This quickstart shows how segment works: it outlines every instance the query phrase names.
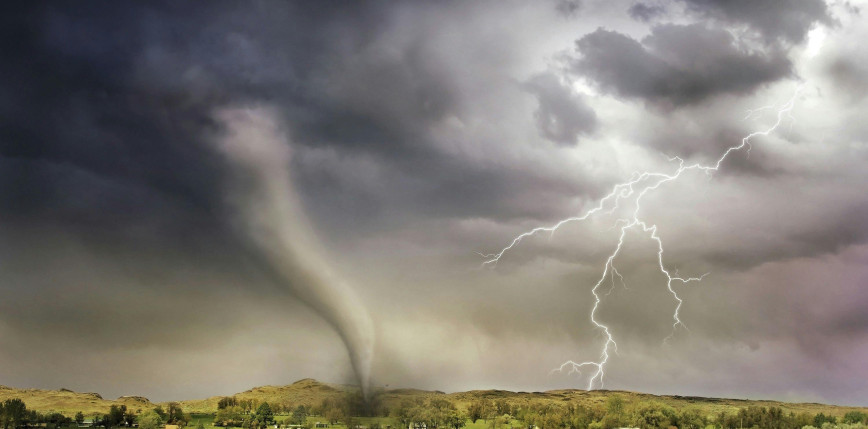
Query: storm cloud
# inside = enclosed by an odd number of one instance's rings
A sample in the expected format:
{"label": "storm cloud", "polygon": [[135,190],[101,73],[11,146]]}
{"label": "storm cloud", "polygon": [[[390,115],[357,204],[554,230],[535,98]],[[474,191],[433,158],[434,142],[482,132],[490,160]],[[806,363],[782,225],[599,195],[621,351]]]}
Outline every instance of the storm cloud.
{"label": "storm cloud", "polygon": [[576,44],[581,57],[575,61],[575,72],[589,78],[605,92],[627,98],[636,98],[668,107],[677,107],[696,104],[712,97],[724,94],[745,95],[764,85],[790,75],[792,66],[784,51],[772,47],[769,52],[755,51],[738,45],[732,34],[723,29],[708,27],[702,24],[662,25],[653,28],[651,33],[640,42],[626,35],[601,28],[579,39]]}
{"label": "storm cloud", "polygon": [[544,138],[559,144],[576,144],[580,135],[586,135],[594,131],[597,125],[596,116],[592,109],[585,103],[583,99],[568,87],[560,83],[555,75],[549,74],[543,74],[534,77],[525,84],[527,90],[535,95],[538,101],[538,107],[534,114],[539,131]]}
{"label": "storm cloud", "polygon": [[725,0],[683,0],[687,7],[688,11],[705,18],[711,18],[735,25],[746,25],[765,39],[769,41],[782,40],[788,42],[803,42],[808,32],[816,23],[830,24],[834,21],[829,16],[827,4],[820,0],[807,0],[803,1],[787,0],[777,0],[759,3],[746,0],[729,1]]}

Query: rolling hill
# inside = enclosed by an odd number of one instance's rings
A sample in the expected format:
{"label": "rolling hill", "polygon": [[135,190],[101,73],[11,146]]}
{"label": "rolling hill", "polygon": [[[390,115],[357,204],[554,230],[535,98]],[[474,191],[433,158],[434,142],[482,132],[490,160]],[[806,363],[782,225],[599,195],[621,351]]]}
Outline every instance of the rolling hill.
{"label": "rolling hill", "polygon": [[[853,407],[811,403],[794,403],[766,400],[751,400],[659,395],[622,391],[612,391],[556,390],[544,392],[515,392],[500,390],[477,390],[453,393],[412,389],[390,389],[377,392],[378,400],[391,410],[405,400],[436,398],[446,399],[465,409],[474,401],[481,399],[490,400],[504,400],[514,405],[537,403],[581,404],[587,406],[602,406],[610,395],[621,395],[626,406],[643,401],[656,400],[678,409],[689,407],[699,408],[704,414],[709,415],[724,411],[731,413],[748,406],[779,407],[786,413],[822,413],[841,416],[850,411],[860,411],[868,413],[868,407]],[[111,405],[124,405],[133,410],[153,408],[160,404],[139,396],[126,396],[113,400],[107,400],[95,393],[79,393],[64,389],[57,390],[21,389],[0,386],[0,401],[11,398],[19,398],[25,401],[28,408],[44,412],[55,411],[70,415],[80,410],[87,415],[106,412]],[[326,398],[340,398],[349,393],[358,392],[355,386],[324,383],[311,379],[303,379],[289,385],[257,387],[234,395],[237,399],[294,406],[303,405],[307,406],[318,405]],[[221,395],[205,399],[179,401],[185,412],[198,413],[215,413]]]}
{"label": "rolling hill", "polygon": [[13,398],[18,398],[23,400],[28,408],[42,412],[58,412],[71,416],[80,411],[88,416],[98,413],[106,413],[112,405],[126,405],[129,410],[147,410],[156,406],[146,398],[138,396],[123,396],[114,400],[107,400],[97,393],[81,393],[66,389],[53,390],[33,389],[18,389],[0,385],[0,401]]}

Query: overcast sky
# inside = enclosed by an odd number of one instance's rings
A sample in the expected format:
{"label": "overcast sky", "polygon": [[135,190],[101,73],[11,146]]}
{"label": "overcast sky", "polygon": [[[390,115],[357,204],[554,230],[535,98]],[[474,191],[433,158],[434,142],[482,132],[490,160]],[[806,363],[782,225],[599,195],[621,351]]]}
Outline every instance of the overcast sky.
{"label": "overcast sky", "polygon": [[[617,241],[616,212],[523,240],[492,268],[480,269],[482,254],[499,251],[521,232],[582,214],[635,171],[674,172],[673,155],[691,162],[712,162],[747,134],[774,124],[776,109],[800,89],[792,111],[774,133],[753,140],[751,151],[732,153],[713,176],[690,171],[644,198],[641,217],[659,228],[667,268],[689,277],[708,273],[701,283],[678,285],[684,325],[667,343],[675,303],[656,264],[656,242],[632,228],[615,263],[626,284],[609,285],[597,316],[610,327],[619,347],[606,366],[605,387],[655,393],[868,404],[868,120],[868,17],[865,3],[821,0],[529,1],[457,1],[125,3],[107,2],[36,4],[0,16],[0,385],[97,391],[107,397],[135,394],[161,401],[229,394],[262,384],[287,384],[307,376],[330,382],[355,382],[349,356],[333,323],[298,298],[297,287],[277,280],[238,218],[238,175],[214,142],[262,137],[290,152],[264,180],[286,180],[331,268],[352,284],[360,314],[369,313],[376,333],[372,383],[449,391],[484,388],[531,390],[586,387],[589,377],[549,372],[564,361],[598,359],[604,338],[591,322],[592,289]],[[227,111],[253,117],[239,128]]]}

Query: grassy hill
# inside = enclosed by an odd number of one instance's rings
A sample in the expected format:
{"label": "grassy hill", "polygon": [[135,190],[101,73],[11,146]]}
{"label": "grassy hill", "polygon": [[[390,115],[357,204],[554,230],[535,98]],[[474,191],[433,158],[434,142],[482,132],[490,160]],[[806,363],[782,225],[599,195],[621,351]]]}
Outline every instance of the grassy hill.
{"label": "grassy hill", "polygon": [[[324,383],[311,379],[304,379],[287,386],[261,386],[233,395],[240,400],[247,400],[252,399],[261,402],[309,406],[318,405],[325,399],[330,397],[341,398],[348,392],[359,390],[351,386]],[[223,396],[216,396],[205,399],[178,401],[185,412],[200,413],[216,413],[218,402]]]}
{"label": "grassy hill", "polygon": [[[504,400],[513,405],[536,403],[556,403],[603,407],[607,398],[612,395],[621,395],[626,406],[645,401],[656,400],[678,409],[690,407],[698,408],[705,416],[724,411],[731,413],[748,406],[779,407],[786,413],[822,413],[841,416],[850,411],[868,412],[868,407],[850,407],[811,403],[793,403],[765,400],[751,400],[655,395],[623,391],[610,391],[556,390],[544,392],[514,392],[499,390],[477,390],[465,392],[449,393],[411,389],[390,389],[376,392],[381,403],[392,410],[404,400],[440,398],[452,401],[457,407],[465,409],[473,402],[480,399],[493,400]],[[125,405],[132,410],[153,408],[157,405],[142,397],[128,396],[109,401],[94,393],[79,393],[64,389],[59,390],[17,389],[0,386],[0,401],[10,398],[19,398],[25,401],[28,408],[44,412],[55,411],[70,415],[82,410],[87,416],[96,412],[105,413],[111,405]],[[287,386],[266,386],[258,387],[236,394],[236,399],[296,406],[301,405],[319,405],[326,398],[340,398],[359,390],[353,386],[323,383],[310,379],[304,379]],[[180,401],[181,406],[186,412],[203,414],[216,412],[220,397],[215,396],[208,399]]]}
{"label": "grassy hill", "polygon": [[852,407],[812,403],[794,403],[766,400],[731,399],[648,394],[624,391],[596,390],[592,391],[576,390],[558,390],[530,393],[493,390],[454,393],[445,396],[461,407],[481,398],[496,400],[504,399],[513,404],[540,402],[547,402],[580,404],[585,406],[605,408],[606,399],[614,394],[623,397],[626,409],[639,402],[656,401],[663,403],[679,410],[691,407],[697,408],[705,415],[713,415],[723,411],[731,414],[749,406],[770,407],[779,407],[786,413],[792,412],[797,414],[805,412],[813,415],[821,412],[828,415],[841,416],[851,411],[868,412],[868,407]]}
{"label": "grassy hill", "polygon": [[0,401],[13,398],[18,398],[23,400],[28,408],[42,412],[58,412],[71,416],[80,411],[89,416],[98,413],[106,413],[112,405],[126,405],[128,409],[135,410],[141,409],[145,410],[154,408],[156,405],[150,402],[147,398],[136,396],[124,396],[114,400],[103,399],[98,393],[85,393],[75,392],[67,389],[53,390],[31,389],[18,389],[4,386],[0,386]]}

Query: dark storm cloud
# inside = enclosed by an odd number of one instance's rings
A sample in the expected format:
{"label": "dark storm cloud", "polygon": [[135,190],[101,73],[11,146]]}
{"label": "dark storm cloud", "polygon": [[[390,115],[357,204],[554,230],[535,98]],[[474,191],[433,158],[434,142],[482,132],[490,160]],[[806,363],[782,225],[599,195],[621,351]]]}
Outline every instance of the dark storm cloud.
{"label": "dark storm cloud", "polygon": [[576,94],[573,90],[559,81],[557,77],[550,73],[535,76],[525,83],[527,90],[535,95],[538,101],[538,107],[534,114],[538,130],[544,138],[559,144],[577,144],[580,135],[586,135],[594,131],[597,125],[596,113],[587,105],[580,95]]}
{"label": "dark storm cloud", "polygon": [[803,41],[807,33],[813,25],[819,23],[830,25],[832,20],[828,13],[826,3],[821,0],[775,0],[771,1],[731,0],[683,0],[687,6],[688,10],[702,17],[717,19],[730,24],[745,24],[760,34],[768,41],[782,40],[795,43]]}
{"label": "dark storm cloud", "polygon": [[628,14],[634,19],[644,22],[649,22],[666,13],[666,7],[656,4],[650,4],[642,2],[637,2],[628,9]]}
{"label": "dark storm cloud", "polygon": [[211,125],[203,112],[205,104],[182,93],[173,93],[129,84],[131,53],[138,51],[139,42],[122,31],[123,14],[114,22],[93,23],[92,32],[107,31],[108,37],[85,37],[90,44],[79,44],[80,40],[68,40],[66,28],[55,16],[60,12],[47,7],[5,16],[10,22],[3,24],[4,41],[14,40],[15,48],[3,51],[11,57],[4,67],[10,79],[4,79],[5,92],[12,95],[11,108],[0,124],[0,154],[9,168],[3,174],[14,175],[10,191],[0,195],[0,202],[8,216],[123,231],[131,223],[190,220],[178,214],[185,211],[202,215],[196,222],[201,225],[214,223],[207,213],[216,196],[210,185],[217,175],[209,154],[197,144],[199,134]]}
{"label": "dark storm cloud", "polygon": [[[208,115],[216,105],[247,100],[263,100],[279,105],[291,126],[293,142],[315,148],[334,147],[345,157],[365,157],[406,179],[388,181],[368,199],[342,198],[340,189],[327,190],[313,182],[324,174],[307,165],[298,170],[314,175],[298,179],[316,186],[305,188],[326,195],[311,206],[322,211],[321,219],[339,231],[348,219],[338,213],[352,212],[353,225],[386,223],[414,213],[463,214],[482,211],[502,217],[509,208],[497,202],[502,195],[554,180],[546,177],[520,176],[440,153],[433,145],[428,129],[448,115],[460,115],[461,106],[452,81],[434,53],[428,52],[424,34],[412,35],[397,44],[381,38],[377,28],[389,27],[391,12],[377,4],[347,4],[319,7],[304,3],[259,2],[250,7],[218,2],[206,8],[153,4],[128,8],[106,3],[77,9],[54,5],[29,9],[4,27],[5,39],[17,41],[8,51],[11,65],[4,90],[14,96],[9,105],[19,106],[3,118],[1,155],[9,159],[29,159],[41,167],[21,172],[14,192],[4,193],[2,204],[12,211],[25,210],[68,221],[68,211],[79,211],[96,226],[119,211],[155,224],[173,224],[179,207],[218,234],[222,233],[220,182],[223,174],[212,150],[202,144],[203,130],[216,128]],[[548,128],[552,136],[563,141],[590,123],[586,111],[559,104],[556,94],[547,94],[542,104],[543,116],[565,120],[564,128]],[[94,197],[75,181],[62,176],[72,170],[90,172],[96,179],[113,183],[115,191],[103,196],[101,206],[57,207]],[[149,192],[155,202],[144,210],[129,210],[120,201],[136,192]],[[414,203],[386,211],[378,207],[384,195],[404,195]],[[463,193],[450,192],[456,181],[462,184]]]}
{"label": "dark storm cloud", "polygon": [[725,30],[700,24],[685,25],[665,25],[654,27],[651,34],[640,42],[626,35],[601,28],[577,41],[577,50],[582,56],[573,62],[575,72],[587,77],[604,91],[626,98],[637,98],[665,107],[678,107],[698,104],[709,98],[723,94],[742,95],[750,93],[759,87],[791,75],[793,66],[782,49],[770,48],[768,52],[752,51],[738,45],[732,34]]}
{"label": "dark storm cloud", "polygon": [[[259,2],[251,6],[216,2],[203,9],[174,4],[120,5],[109,2],[76,7],[33,4],[3,18],[4,59],[0,127],[0,208],[3,214],[2,235],[7,262],[44,276],[4,269],[2,324],[16,332],[17,345],[36,337],[61,340],[73,337],[91,349],[155,346],[185,350],[217,339],[223,327],[232,334],[245,328],[235,312],[249,307],[253,298],[244,295],[234,307],[230,298],[214,296],[236,288],[267,297],[280,297],[227,218],[222,184],[226,179],[226,166],[206,140],[221,130],[212,115],[215,108],[255,101],[277,106],[291,130],[291,140],[304,151],[331,150],[351,168],[334,172],[314,162],[292,166],[313,219],[340,237],[401,225],[415,217],[444,217],[486,214],[492,217],[550,216],[541,200],[561,205],[559,195],[586,194],[581,185],[533,170],[517,174],[496,165],[481,165],[435,148],[429,129],[449,116],[461,115],[460,99],[442,59],[428,49],[424,33],[398,40],[381,38],[391,12],[374,3],[315,7],[308,3]],[[344,188],[357,160],[366,160],[385,173],[382,180],[367,188]],[[203,292],[216,298],[200,302],[214,312],[187,311]],[[219,272],[230,278],[211,282],[200,279]],[[71,290],[75,297],[53,301],[45,297],[62,297]],[[76,245],[55,250],[63,240]],[[148,320],[147,329],[136,329],[142,320]]]}
{"label": "dark storm cloud", "polygon": [[[244,308],[268,309],[249,305],[263,296],[293,302],[271,288],[226,220],[221,183],[226,175],[218,154],[203,141],[218,130],[211,116],[216,106],[262,96],[273,78],[304,75],[307,49],[287,43],[282,54],[302,53],[272,69],[262,57],[238,58],[249,53],[242,36],[232,34],[254,24],[242,19],[272,12],[295,18],[278,4],[254,6],[246,15],[237,15],[224,3],[200,11],[158,4],[122,6],[108,2],[77,7],[38,5],[3,17],[4,54],[4,114],[0,122],[0,157],[2,193],[4,264],[2,288],[4,325],[13,333],[3,337],[11,348],[32,350],[45,342],[72,342],[89,350],[125,350],[153,347],[183,352],[220,341],[221,331],[229,337],[244,329]],[[300,78],[287,78],[283,89],[291,100]],[[321,11],[311,10],[297,20],[316,20]],[[219,29],[200,24],[214,19],[226,21]],[[273,29],[295,26],[273,20]],[[199,303],[211,310],[194,310]],[[239,296],[225,291],[247,291]]]}
{"label": "dark storm cloud", "polygon": [[[120,239],[140,230],[136,237],[173,246],[186,237],[200,248],[216,241],[235,246],[225,219],[220,184],[224,177],[223,166],[201,139],[217,128],[209,116],[214,106],[256,100],[278,105],[290,126],[294,143],[316,150],[333,149],[341,160],[367,160],[389,176],[365,189],[345,189],[347,170],[331,171],[315,163],[292,166],[315,218],[338,235],[403,223],[414,216],[452,216],[483,215],[498,218],[547,216],[560,195],[579,195],[597,192],[595,183],[579,184],[538,171],[510,171],[495,163],[486,166],[436,149],[428,129],[450,115],[461,117],[461,101],[444,60],[428,50],[425,34],[412,34],[398,41],[380,37],[393,15],[376,3],[316,7],[309,4],[260,2],[249,8],[229,3],[212,3],[207,9],[158,4],[122,7],[107,2],[74,9],[58,5],[37,6],[7,17],[4,41],[16,41],[3,51],[10,57],[2,90],[9,113],[2,118],[0,153],[4,158],[5,191],[0,198],[6,217],[24,222],[48,222]],[[542,116],[564,120],[567,128],[548,128],[552,136],[563,140],[580,131],[572,120],[588,126],[587,112],[562,103],[552,88],[540,87]]]}

